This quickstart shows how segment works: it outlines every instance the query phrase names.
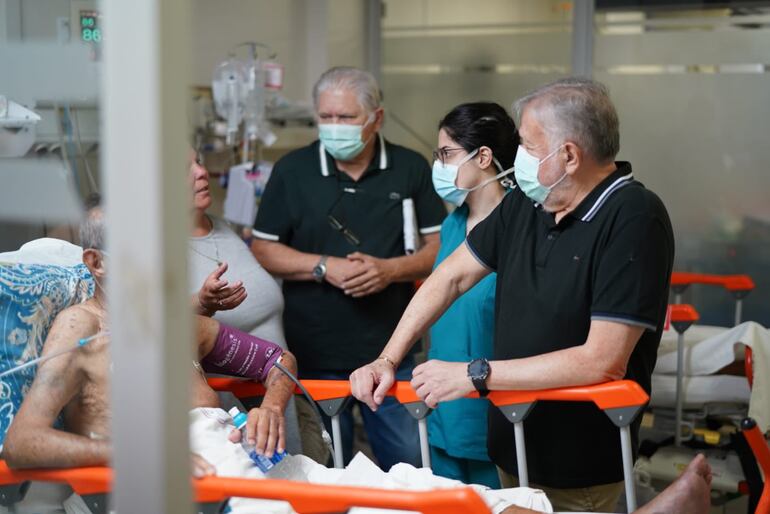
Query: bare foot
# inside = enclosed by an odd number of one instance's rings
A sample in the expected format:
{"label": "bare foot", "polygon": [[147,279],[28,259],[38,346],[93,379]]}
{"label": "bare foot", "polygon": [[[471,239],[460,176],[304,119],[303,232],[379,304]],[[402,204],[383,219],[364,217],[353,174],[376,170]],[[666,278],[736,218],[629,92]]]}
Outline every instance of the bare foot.
{"label": "bare foot", "polygon": [[710,486],[712,478],[711,468],[703,455],[699,454],[691,462],[680,477],[650,502],[634,512],[638,514],[701,514],[708,513],[710,506]]}

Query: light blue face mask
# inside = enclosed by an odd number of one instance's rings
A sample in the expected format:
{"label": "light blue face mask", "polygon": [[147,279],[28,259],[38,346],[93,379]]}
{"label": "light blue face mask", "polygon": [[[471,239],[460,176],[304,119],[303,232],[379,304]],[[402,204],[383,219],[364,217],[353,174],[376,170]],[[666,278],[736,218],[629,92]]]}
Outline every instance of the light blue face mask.
{"label": "light blue face mask", "polygon": [[432,171],[432,178],[435,190],[442,199],[459,207],[464,203],[469,193],[485,186],[512,172],[513,168],[507,170],[503,170],[498,160],[493,158],[495,165],[501,172],[496,176],[486,180],[471,188],[461,188],[456,185],[457,176],[459,172],[459,168],[474,157],[479,152],[477,148],[456,164],[447,164],[443,163],[439,160],[434,160]]}
{"label": "light blue face mask", "polygon": [[514,164],[514,175],[518,186],[526,196],[535,202],[542,205],[550,193],[567,175],[566,171],[555,183],[547,187],[541,184],[539,180],[538,175],[540,165],[554,155],[562,146],[558,147],[541,160],[533,156],[526,151],[523,146],[519,145]]}
{"label": "light blue face mask", "polygon": [[368,142],[362,140],[362,129],[374,120],[374,113],[368,120],[362,125],[336,124],[319,124],[319,138],[325,149],[334,159],[345,162],[353,159],[359,155],[363,150]]}

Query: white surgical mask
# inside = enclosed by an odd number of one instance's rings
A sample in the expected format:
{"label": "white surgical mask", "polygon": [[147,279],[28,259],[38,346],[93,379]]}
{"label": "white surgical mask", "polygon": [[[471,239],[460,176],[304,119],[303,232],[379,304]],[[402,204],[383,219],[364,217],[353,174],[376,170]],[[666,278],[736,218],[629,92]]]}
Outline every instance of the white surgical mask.
{"label": "white surgical mask", "polygon": [[432,171],[432,178],[435,190],[442,199],[459,207],[463,204],[469,193],[482,188],[500,178],[513,172],[513,168],[504,171],[496,157],[492,159],[500,173],[494,177],[490,178],[471,188],[462,188],[457,186],[456,182],[460,167],[471,159],[480,151],[476,149],[465,157],[457,164],[447,164],[443,163],[439,160],[434,160]]}
{"label": "white surgical mask", "polygon": [[318,124],[319,138],[326,150],[334,159],[345,162],[353,159],[359,155],[363,150],[368,142],[362,140],[362,132],[364,127],[375,120],[373,113],[363,125],[337,124]]}
{"label": "white surgical mask", "polygon": [[550,193],[558,184],[562,182],[567,175],[566,171],[555,183],[550,186],[545,186],[539,182],[538,174],[540,165],[554,155],[562,146],[558,147],[541,160],[526,151],[523,146],[519,145],[514,163],[515,177],[518,186],[526,196],[535,202],[542,205]]}

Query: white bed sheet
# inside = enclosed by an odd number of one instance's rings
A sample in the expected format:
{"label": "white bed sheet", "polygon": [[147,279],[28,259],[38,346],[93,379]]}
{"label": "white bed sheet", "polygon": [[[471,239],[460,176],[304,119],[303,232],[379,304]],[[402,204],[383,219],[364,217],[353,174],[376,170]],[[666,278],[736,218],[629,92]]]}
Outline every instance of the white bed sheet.
{"label": "white bed sheet", "polygon": [[[770,331],[758,323],[752,322],[745,322],[731,329],[694,325],[685,334],[685,357],[684,362],[685,376],[689,378],[686,388],[685,402],[695,406],[698,399],[707,400],[701,403],[720,401],[724,398],[744,396],[749,384],[744,377],[714,376],[723,378],[719,380],[701,380],[705,377],[714,375],[718,371],[738,359],[742,359],[746,345],[752,348],[754,357],[754,384],[749,397],[749,415],[755,419],[763,432],[770,430]],[[667,395],[671,389],[671,382],[675,383],[677,354],[676,349],[677,333],[668,330],[662,339],[653,378],[652,402],[668,405]],[[740,380],[746,384],[745,389],[739,384]]]}

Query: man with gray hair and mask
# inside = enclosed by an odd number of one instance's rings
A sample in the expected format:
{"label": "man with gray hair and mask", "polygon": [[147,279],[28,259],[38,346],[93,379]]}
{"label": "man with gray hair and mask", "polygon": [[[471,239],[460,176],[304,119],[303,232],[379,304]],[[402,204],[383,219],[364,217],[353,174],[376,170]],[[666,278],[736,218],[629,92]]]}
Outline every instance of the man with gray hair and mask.
{"label": "man with gray hair and mask", "polygon": [[[461,397],[473,391],[543,389],[594,384],[623,378],[637,381],[648,393],[665,316],[675,242],[668,214],[660,199],[635,179],[629,162],[614,161],[619,149],[619,122],[605,85],[590,80],[571,78],[545,85],[515,103],[521,141],[514,164],[517,186],[494,211],[469,234],[465,243],[438,267],[415,296],[380,357],[351,374],[351,386],[355,396],[375,409],[394,380],[392,368],[383,360],[398,363],[418,337],[462,294],[492,271],[498,272],[494,359],[457,363],[429,361],[415,368],[411,385],[429,406]],[[615,425],[593,405],[562,402],[537,403],[524,426],[532,487],[544,489],[556,510],[613,511],[623,488],[622,458]],[[488,452],[498,469],[503,488],[516,484],[518,475],[513,427],[496,408],[489,409]],[[640,418],[631,427],[634,451],[638,445]]]}
{"label": "man with gray hair and mask", "polygon": [[[302,379],[347,379],[352,371],[376,358],[396,326],[414,291],[414,282],[429,275],[439,247],[439,230],[447,211],[432,187],[430,165],[419,153],[386,141],[381,133],[384,115],[378,83],[370,73],[352,67],[336,67],[325,72],[314,86],[313,96],[320,139],[285,156],[277,162],[262,198],[253,232],[252,250],[263,267],[282,280],[285,300],[284,323],[288,346],[297,358]],[[385,400],[376,412],[362,408],[362,415],[372,448],[381,467],[386,470],[399,461],[419,465],[420,453],[416,421],[392,398]],[[341,414],[341,426],[345,463],[351,459],[353,423],[350,406]],[[404,355],[398,368],[393,361],[382,360],[400,380],[410,380],[414,363],[411,353]],[[303,445],[317,431],[303,429]],[[304,402],[297,402],[302,424]]]}

